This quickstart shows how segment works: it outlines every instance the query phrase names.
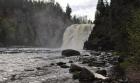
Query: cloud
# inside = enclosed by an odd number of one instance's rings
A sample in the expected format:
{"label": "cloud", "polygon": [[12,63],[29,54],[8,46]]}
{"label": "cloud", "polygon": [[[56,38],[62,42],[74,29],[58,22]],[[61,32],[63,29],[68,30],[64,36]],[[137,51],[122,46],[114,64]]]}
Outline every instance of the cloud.
{"label": "cloud", "polygon": [[63,10],[65,10],[68,3],[72,9],[72,15],[83,16],[87,16],[88,18],[89,19],[94,20],[95,15],[96,7],[98,0],[54,0],[57,2],[62,6]]}
{"label": "cloud", "polygon": [[99,0],[56,0],[56,2],[60,3],[60,4],[64,10],[65,10],[65,9],[68,3],[72,9],[72,15],[83,16],[87,16],[88,18],[89,19],[94,20],[96,8],[97,2]]}

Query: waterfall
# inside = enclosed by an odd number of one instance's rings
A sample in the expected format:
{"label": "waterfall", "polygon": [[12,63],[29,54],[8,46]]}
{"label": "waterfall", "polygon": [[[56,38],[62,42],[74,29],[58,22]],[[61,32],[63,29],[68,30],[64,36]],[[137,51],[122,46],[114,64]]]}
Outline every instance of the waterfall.
{"label": "waterfall", "polygon": [[73,25],[72,25],[66,29],[66,31],[64,33],[63,38],[62,49],[71,49],[82,50],[84,45],[85,41],[87,41],[92,30],[94,26],[94,24],[75,24]]}

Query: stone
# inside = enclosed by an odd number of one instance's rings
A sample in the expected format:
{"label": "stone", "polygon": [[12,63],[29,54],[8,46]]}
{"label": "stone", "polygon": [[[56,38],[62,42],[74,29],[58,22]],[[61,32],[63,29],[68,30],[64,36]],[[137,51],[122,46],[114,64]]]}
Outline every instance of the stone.
{"label": "stone", "polygon": [[61,66],[67,63],[62,62],[59,62],[55,64],[59,65],[57,66]]}
{"label": "stone", "polygon": [[85,56],[91,56],[89,55],[85,54],[87,55],[82,55]]}
{"label": "stone", "polygon": [[73,64],[75,63],[71,64],[70,68],[70,72],[75,72],[83,70],[82,69],[82,67],[77,64]]}
{"label": "stone", "polygon": [[79,71],[74,73],[73,72],[73,77],[72,77],[74,80],[79,79],[80,72]]}
{"label": "stone", "polygon": [[88,64],[93,62],[94,60],[95,62],[95,58],[90,57],[88,58],[83,58],[82,63],[83,64],[89,63]]}
{"label": "stone", "polygon": [[69,49],[65,50],[62,51],[62,56],[68,57],[73,56],[79,56],[80,54],[80,52],[75,50]]}
{"label": "stone", "polygon": [[43,70],[43,66],[42,68],[40,67],[36,67],[37,70]]}
{"label": "stone", "polygon": [[56,64],[52,63],[49,65],[53,66]]}
{"label": "stone", "polygon": [[98,70],[95,72],[104,76],[108,75],[107,74],[107,71],[105,70]]}
{"label": "stone", "polygon": [[92,73],[89,69],[85,68],[82,68],[82,69],[79,75],[79,80],[95,80],[95,76],[94,73]]}
{"label": "stone", "polygon": [[16,75],[11,75],[10,79],[11,81],[16,80]]}
{"label": "stone", "polygon": [[101,61],[95,61],[91,62],[87,65],[90,66],[101,67],[105,66],[105,62]]}
{"label": "stone", "polygon": [[64,64],[59,67],[64,68],[68,68],[70,67],[65,64]]}
{"label": "stone", "polygon": [[69,61],[69,63],[73,63],[73,61]]}
{"label": "stone", "polygon": [[24,71],[32,71],[36,70],[31,68],[29,69],[24,69]]}

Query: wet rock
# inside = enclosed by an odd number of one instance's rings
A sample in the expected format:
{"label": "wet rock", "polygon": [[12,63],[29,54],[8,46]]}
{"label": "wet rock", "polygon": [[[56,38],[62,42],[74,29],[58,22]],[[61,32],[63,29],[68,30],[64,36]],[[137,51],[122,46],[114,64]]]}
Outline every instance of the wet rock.
{"label": "wet rock", "polygon": [[57,62],[59,63],[55,63],[59,66],[66,64],[67,63],[61,62]]}
{"label": "wet rock", "polygon": [[36,67],[37,70],[44,70],[46,68],[44,67]]}
{"label": "wet rock", "polygon": [[[23,79],[19,76],[21,75],[15,74],[11,75],[8,79],[7,77],[7,82],[8,80],[11,81],[19,80]],[[6,82],[0,82],[1,83],[8,83]]]}
{"label": "wet rock", "polygon": [[90,66],[101,67],[105,66],[105,62],[101,61],[95,61],[91,62],[87,65]]}
{"label": "wet rock", "polygon": [[85,54],[87,55],[82,55],[85,56],[91,56],[89,55]]}
{"label": "wet rock", "polygon": [[54,66],[56,64],[52,63],[51,62],[50,66]]}
{"label": "wet rock", "polygon": [[108,79],[103,80],[103,82],[108,83],[114,83],[112,79],[110,78],[106,78]]}
{"label": "wet rock", "polygon": [[105,70],[98,70],[95,72],[104,76],[108,75],[107,74],[107,71]]}
{"label": "wet rock", "polygon": [[82,67],[77,64],[71,64],[70,68],[70,72],[73,72],[82,71]]}
{"label": "wet rock", "polygon": [[89,63],[89,61],[87,60],[83,60],[82,63],[83,64]]}
{"label": "wet rock", "polygon": [[124,62],[125,56],[119,56],[118,61],[120,63]]}
{"label": "wet rock", "polygon": [[79,79],[80,75],[79,77],[81,71],[79,71],[74,73],[73,72],[73,77],[71,78],[75,79]]}
{"label": "wet rock", "polygon": [[90,54],[95,56],[99,56],[100,54],[100,52],[91,52]]}
{"label": "wet rock", "polygon": [[113,65],[118,65],[119,64],[118,57],[111,57],[109,61],[108,62]]}
{"label": "wet rock", "polygon": [[80,52],[75,50],[69,49],[65,50],[62,51],[62,56],[70,57],[71,56],[79,56],[80,54]]}
{"label": "wet rock", "polygon": [[16,80],[16,75],[11,75],[10,80],[12,81]]}
{"label": "wet rock", "polygon": [[82,68],[82,69],[79,75],[79,80],[95,80],[95,76],[94,73],[93,73],[89,70],[86,68]]}
{"label": "wet rock", "polygon": [[68,68],[70,67],[65,64],[67,63],[61,62],[57,62],[59,63],[55,63],[62,68]]}
{"label": "wet rock", "polygon": [[69,61],[69,63],[73,63],[73,61]]}
{"label": "wet rock", "polygon": [[68,68],[70,67],[65,64],[64,64],[59,67],[64,68]]}
{"label": "wet rock", "polygon": [[96,58],[89,57],[87,58],[83,58],[82,63],[82,64],[91,63],[96,60],[94,59]]}
{"label": "wet rock", "polygon": [[30,68],[32,69],[24,69],[24,71],[34,71],[34,69]]}

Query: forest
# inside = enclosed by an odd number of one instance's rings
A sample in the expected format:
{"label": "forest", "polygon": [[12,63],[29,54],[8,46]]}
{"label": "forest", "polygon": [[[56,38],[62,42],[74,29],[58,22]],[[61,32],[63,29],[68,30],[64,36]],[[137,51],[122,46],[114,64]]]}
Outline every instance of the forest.
{"label": "forest", "polygon": [[137,74],[133,72],[139,72],[140,68],[139,63],[140,65],[140,1],[138,0],[111,0],[111,2],[110,3],[105,0],[98,0],[97,11],[96,10],[95,22],[94,20],[95,25],[94,29],[91,34],[88,41],[85,44],[84,48],[87,49],[94,50],[109,51],[111,50],[115,56],[119,56],[123,57],[123,62],[119,65],[122,66],[126,71],[128,70],[127,74],[131,72],[130,77],[132,73],[133,74]]}
{"label": "forest", "polygon": [[[62,46],[61,45],[63,33],[65,31],[66,27],[74,23],[76,23],[78,24],[83,22],[75,16],[73,18],[71,15],[72,9],[71,9],[68,4],[65,12],[61,7],[59,3],[55,2],[52,1],[54,0],[47,1],[49,2],[44,1],[28,0],[0,0],[0,45],[1,47],[8,46],[34,46],[51,47],[52,49],[54,43],[57,43],[54,48]],[[49,39],[52,38],[51,40]]]}

